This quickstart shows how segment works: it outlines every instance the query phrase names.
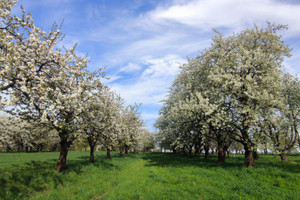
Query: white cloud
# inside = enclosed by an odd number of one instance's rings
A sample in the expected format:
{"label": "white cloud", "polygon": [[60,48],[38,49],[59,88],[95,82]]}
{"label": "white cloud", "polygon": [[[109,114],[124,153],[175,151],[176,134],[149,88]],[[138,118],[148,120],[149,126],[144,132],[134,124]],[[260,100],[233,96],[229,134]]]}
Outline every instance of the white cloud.
{"label": "white cloud", "polygon": [[121,72],[125,72],[127,73],[139,71],[142,67],[140,65],[130,62],[129,64],[124,67],[123,67],[118,71]]}
{"label": "white cloud", "polygon": [[142,14],[138,16],[124,15],[120,14],[122,17],[113,17],[112,21],[104,27],[100,26],[94,27],[83,36],[84,40],[87,40],[107,43],[112,48],[106,53],[101,56],[106,64],[112,66],[122,66],[130,62],[134,63],[141,58],[146,56],[159,57],[169,54],[176,54],[184,57],[192,55],[193,57],[199,51],[209,46],[213,34],[211,28],[217,28],[227,32],[225,34],[232,34],[232,32],[238,32],[248,27],[252,27],[255,22],[260,26],[266,26],[266,20],[276,23],[289,24],[289,30],[283,33],[285,37],[300,36],[300,28],[299,24],[300,14],[300,5],[283,3],[278,1],[270,0],[247,0],[243,1],[233,0],[195,0],[189,1],[177,0],[170,4],[161,5],[151,11]]}
{"label": "white cloud", "polygon": [[111,88],[118,93],[130,104],[137,103],[141,103],[144,105],[150,104],[154,105],[161,104],[160,100],[164,99],[170,85],[175,76],[178,72],[178,66],[185,62],[180,56],[172,55],[168,55],[161,58],[157,58],[145,57],[143,64],[148,66],[139,77],[138,77],[133,81],[127,82],[126,80],[121,82],[113,83],[111,84]]}
{"label": "white cloud", "polygon": [[300,32],[299,22],[300,16],[300,5],[294,4],[285,4],[287,3],[271,0],[246,0],[242,1],[234,0],[195,0],[191,1],[187,1],[183,4],[176,4],[166,9],[162,8],[157,9],[149,14],[149,17],[158,23],[179,23],[185,25],[196,27],[206,30],[215,27],[222,27],[234,29],[241,27],[249,26],[254,23],[263,24],[268,20],[272,22],[281,23],[290,25],[291,32],[298,33]]}

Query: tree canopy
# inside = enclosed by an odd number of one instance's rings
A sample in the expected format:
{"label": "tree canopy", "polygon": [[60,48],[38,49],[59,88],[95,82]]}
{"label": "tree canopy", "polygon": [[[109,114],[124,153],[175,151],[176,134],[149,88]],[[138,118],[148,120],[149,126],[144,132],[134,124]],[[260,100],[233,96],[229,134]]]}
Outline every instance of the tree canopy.
{"label": "tree canopy", "polygon": [[[280,140],[272,150],[277,150],[282,156],[289,149],[293,148],[298,137],[299,105],[294,100],[298,95],[295,91],[299,90],[299,80],[283,71],[283,64],[284,57],[289,57],[291,51],[276,32],[288,28],[285,26],[268,23],[266,28],[261,29],[255,25],[252,29],[246,29],[240,33],[225,37],[220,31],[215,31],[216,35],[212,39],[212,43],[210,47],[204,50],[195,58],[189,59],[187,64],[183,65],[179,74],[173,84],[161,112],[160,118],[156,121],[156,126],[159,130],[161,135],[161,143],[167,143],[174,148],[197,147],[196,141],[202,141],[203,147],[210,140],[214,140],[217,144],[219,162],[225,162],[225,153],[233,141],[240,143],[244,147],[245,155],[245,163],[248,168],[254,166],[253,150],[256,150],[263,136]],[[268,128],[264,124],[273,120],[277,127]],[[279,136],[274,138],[274,130]],[[289,103],[292,99],[293,103]]]}

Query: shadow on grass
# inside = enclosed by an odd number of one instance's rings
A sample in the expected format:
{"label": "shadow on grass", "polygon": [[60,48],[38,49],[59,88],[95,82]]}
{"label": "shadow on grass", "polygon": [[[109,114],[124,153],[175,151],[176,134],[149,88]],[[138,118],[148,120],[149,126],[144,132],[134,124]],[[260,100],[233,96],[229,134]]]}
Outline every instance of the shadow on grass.
{"label": "shadow on grass", "polygon": [[255,167],[257,168],[261,168],[274,167],[283,171],[299,174],[300,172],[300,155],[298,154],[296,155],[288,156],[289,160],[289,162],[282,162],[280,159],[280,158],[275,159],[274,156],[268,155],[270,156],[266,156],[262,155],[259,160],[258,158],[257,163]]}
{"label": "shadow on grass", "polygon": [[170,167],[179,167],[177,168],[183,167],[194,166],[207,168],[216,167],[230,168],[233,167],[242,167],[244,163],[243,162],[243,157],[240,156],[233,158],[226,159],[226,163],[218,163],[217,159],[217,155],[210,155],[210,159],[205,159],[202,154],[200,157],[196,157],[193,155],[188,156],[184,155],[168,153],[146,153],[141,157],[146,160],[150,163],[145,165],[147,166],[151,166]]}
{"label": "shadow on grass", "polygon": [[[147,166],[172,167],[178,167],[178,168],[182,167],[195,166],[205,168],[210,168],[214,167],[219,168],[225,168],[229,170],[232,169],[237,170],[235,169],[241,168],[239,169],[245,168],[244,161],[244,155],[234,155],[229,158],[226,158],[226,163],[218,163],[217,159],[217,155],[210,155],[210,159],[205,159],[203,155],[199,157],[195,157],[194,155],[188,156],[178,154],[166,153],[145,153],[140,157],[148,161],[148,164],[145,165]],[[264,168],[275,167],[283,171],[295,173],[300,173],[300,155],[293,155],[288,163],[281,162],[280,159],[275,160],[273,156],[262,156],[257,160],[255,160],[255,168]]]}
{"label": "shadow on grass", "polygon": [[8,168],[2,168],[0,172],[0,199],[10,200],[21,199],[26,199],[31,196],[36,192],[40,192],[49,190],[54,189],[65,184],[66,182],[70,182],[74,181],[74,173],[78,175],[79,174],[83,173],[83,168],[88,166],[92,166],[104,168],[113,168],[117,166],[115,166],[105,159],[105,156],[101,155],[96,155],[94,164],[89,162],[89,156],[83,156],[74,158],[67,161],[67,169],[61,173],[55,172],[57,159],[50,159],[46,161],[31,161],[24,164],[15,164]]}

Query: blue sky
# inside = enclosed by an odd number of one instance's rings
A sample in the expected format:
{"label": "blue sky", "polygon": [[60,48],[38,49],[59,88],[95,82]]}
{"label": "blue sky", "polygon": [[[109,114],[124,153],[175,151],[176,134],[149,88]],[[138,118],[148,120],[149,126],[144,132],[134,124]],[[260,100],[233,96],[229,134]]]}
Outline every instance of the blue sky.
{"label": "blue sky", "polygon": [[36,25],[48,31],[55,20],[58,24],[64,19],[62,31],[66,36],[61,44],[68,48],[77,43],[77,53],[83,56],[87,54],[90,60],[89,66],[90,70],[106,66],[107,76],[111,78],[107,83],[113,90],[121,95],[129,104],[142,103],[141,109],[142,117],[151,130],[163,101],[174,78],[178,73],[178,67],[187,61],[187,57],[195,57],[199,51],[209,47],[213,33],[212,28],[220,30],[226,35],[239,32],[256,24],[261,27],[266,26],[266,21],[279,24],[289,24],[289,30],[280,33],[286,44],[293,48],[292,57],[285,60],[284,65],[288,72],[300,76],[300,0],[295,0],[19,0],[18,6],[14,9],[14,13],[20,13],[19,5],[23,5],[26,11],[32,13]]}

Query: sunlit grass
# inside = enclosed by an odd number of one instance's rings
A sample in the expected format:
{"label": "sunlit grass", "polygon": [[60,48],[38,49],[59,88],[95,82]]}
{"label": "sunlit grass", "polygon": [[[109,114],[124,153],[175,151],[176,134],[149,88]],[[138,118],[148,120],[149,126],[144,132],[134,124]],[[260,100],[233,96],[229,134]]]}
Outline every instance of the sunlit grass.
{"label": "sunlit grass", "polygon": [[191,199],[287,199],[300,199],[300,156],[290,156],[291,163],[282,163],[279,159],[275,160],[273,156],[261,156],[256,162],[256,167],[248,169],[243,166],[243,155],[228,158],[225,163],[221,165],[216,162],[217,158],[213,156],[207,161],[202,157],[198,158],[179,155],[155,153],[132,154],[128,157],[119,157],[117,152],[112,152],[112,160],[105,160],[105,152],[96,152],[96,160],[94,164],[89,163],[88,152],[70,152],[68,156],[68,169],[62,173],[57,173],[55,169],[58,153],[0,153],[0,180],[1,187],[0,198],[5,199],[99,199]]}

